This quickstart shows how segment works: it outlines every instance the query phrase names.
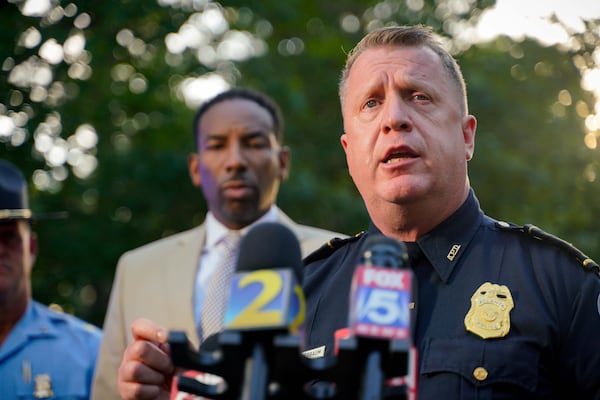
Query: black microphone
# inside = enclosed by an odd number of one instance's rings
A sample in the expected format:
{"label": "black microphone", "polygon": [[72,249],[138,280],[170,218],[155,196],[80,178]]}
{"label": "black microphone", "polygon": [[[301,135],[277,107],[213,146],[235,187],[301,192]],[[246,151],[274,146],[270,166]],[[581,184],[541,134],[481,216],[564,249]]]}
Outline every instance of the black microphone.
{"label": "black microphone", "polygon": [[297,333],[304,321],[305,303],[301,287],[303,262],[299,243],[294,233],[284,225],[272,222],[259,224],[248,231],[241,241],[236,271],[231,281],[229,297],[225,312],[224,330],[264,331],[269,330]]}
{"label": "black microphone", "polygon": [[349,325],[350,329],[355,336],[368,337],[379,339],[408,339],[410,335],[410,305],[412,294],[412,272],[408,267],[408,254],[405,244],[392,238],[380,234],[367,237],[361,249],[361,259],[354,272],[350,295],[350,306]]}
{"label": "black microphone", "polygon": [[[411,337],[411,311],[413,283],[413,274],[408,265],[408,253],[404,243],[380,234],[368,236],[361,249],[361,257],[353,275],[350,297],[349,326],[349,337],[337,341],[339,362],[353,362],[356,369],[361,373],[354,378],[357,386],[349,386],[348,391],[360,393],[360,399],[379,399],[385,397],[388,390],[386,382],[408,374],[412,342]],[[405,387],[399,398],[405,398],[409,389]]]}
{"label": "black microphone", "polygon": [[183,376],[178,381],[185,386],[186,392],[216,399],[247,399],[258,400],[277,397],[277,381],[281,363],[285,364],[282,353],[292,358],[289,364],[299,365],[300,355],[298,333],[304,324],[305,302],[301,286],[303,264],[299,242],[293,232],[283,224],[267,222],[258,224],[251,228],[241,240],[236,270],[231,280],[229,294],[224,317],[223,331],[217,335],[218,340],[212,339],[195,352],[183,346],[183,338],[174,332],[170,335],[171,357],[175,365],[216,375],[223,379],[215,385],[201,384]]}
{"label": "black microphone", "polygon": [[273,394],[269,392],[269,387],[274,375],[273,368],[276,361],[275,340],[277,336],[296,335],[304,323],[305,311],[305,301],[301,287],[303,266],[300,245],[294,233],[284,225],[277,223],[261,223],[252,228],[242,240],[235,274],[232,278],[229,299],[225,312],[224,335],[232,331],[241,336],[242,346],[247,352],[241,399],[265,399]]}

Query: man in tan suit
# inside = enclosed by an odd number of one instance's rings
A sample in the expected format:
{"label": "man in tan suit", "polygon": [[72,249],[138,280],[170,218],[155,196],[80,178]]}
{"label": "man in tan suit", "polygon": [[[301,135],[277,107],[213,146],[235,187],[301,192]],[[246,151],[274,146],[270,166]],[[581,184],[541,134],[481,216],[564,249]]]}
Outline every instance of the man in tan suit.
{"label": "man in tan suit", "polygon": [[[125,253],[119,260],[104,325],[104,335],[100,350],[92,394],[94,400],[120,399],[117,384],[118,369],[127,346],[136,340],[145,340],[143,336],[131,332],[132,325],[141,318],[151,321],[164,330],[185,330],[194,346],[201,344],[202,332],[200,317],[208,284],[215,267],[224,256],[222,238],[230,232],[238,232],[243,235],[254,224],[265,222],[279,222],[291,229],[298,238],[304,257],[334,237],[346,237],[342,234],[295,223],[275,205],[279,184],[287,178],[290,164],[290,149],[282,144],[283,122],[278,105],[263,94],[251,90],[238,88],[221,93],[201,106],[194,119],[193,130],[195,135],[197,152],[189,156],[188,163],[192,183],[201,189],[206,200],[208,210],[205,222],[196,228],[162,239]],[[161,395],[168,397],[168,383],[164,383]],[[132,383],[132,391],[140,390]]]}

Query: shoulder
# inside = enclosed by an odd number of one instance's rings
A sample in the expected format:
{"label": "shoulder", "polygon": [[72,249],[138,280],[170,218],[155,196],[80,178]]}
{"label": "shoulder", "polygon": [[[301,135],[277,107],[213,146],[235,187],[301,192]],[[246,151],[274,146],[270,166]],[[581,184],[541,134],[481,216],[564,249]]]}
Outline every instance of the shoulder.
{"label": "shoulder", "polygon": [[156,257],[162,255],[169,255],[172,250],[180,247],[184,247],[192,243],[198,243],[198,237],[204,233],[204,224],[197,227],[170,235],[145,244],[139,247],[129,250],[122,254],[121,258],[124,259],[133,258]]}
{"label": "shoulder", "polygon": [[299,240],[308,239],[317,239],[323,242],[336,238],[346,238],[349,236],[342,233],[329,230],[313,226],[303,225],[298,225],[298,223],[295,227],[296,233],[299,239]]}
{"label": "shoulder", "polygon": [[313,227],[300,225],[296,225],[295,229],[292,229],[300,244],[303,257],[307,256],[324,245],[326,243],[337,238],[344,238],[348,236],[337,232],[329,231],[324,229]]}
{"label": "shoulder", "polygon": [[41,318],[46,319],[51,326],[58,331],[64,333],[69,333],[75,336],[83,337],[90,340],[99,342],[102,336],[102,332],[100,328],[75,316],[46,306],[34,301],[33,305],[37,313]]}
{"label": "shoulder", "polygon": [[330,257],[339,250],[346,247],[358,242],[362,238],[365,233],[364,231],[361,231],[352,236],[338,237],[333,237],[320,247],[308,255],[304,259],[304,264],[307,265],[317,261],[326,259]]}
{"label": "shoulder", "polygon": [[301,224],[290,218],[287,214],[277,207],[277,221],[291,229],[298,238],[299,241],[314,239],[325,241],[335,237],[348,237],[345,234],[337,232],[314,226]]}
{"label": "shoulder", "polygon": [[501,221],[495,221],[494,228],[501,232],[505,232],[509,234],[516,235],[525,240],[530,240],[541,247],[542,251],[545,249],[559,251],[579,265],[587,271],[591,271],[600,276],[600,268],[597,263],[572,244],[552,234],[547,232],[532,224],[518,225],[512,223]]}
{"label": "shoulder", "polygon": [[305,257],[321,247],[325,243],[335,238],[347,238],[346,234],[341,233],[314,226],[300,224],[294,221],[281,210],[278,207],[277,212],[278,222],[289,228],[294,233],[300,244],[303,257]]}

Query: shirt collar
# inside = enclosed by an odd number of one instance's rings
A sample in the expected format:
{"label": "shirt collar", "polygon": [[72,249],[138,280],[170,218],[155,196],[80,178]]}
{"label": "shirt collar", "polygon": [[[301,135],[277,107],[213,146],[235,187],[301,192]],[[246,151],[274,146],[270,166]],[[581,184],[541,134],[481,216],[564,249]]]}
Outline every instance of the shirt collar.
{"label": "shirt collar", "polygon": [[[427,234],[419,238],[416,242],[420,250],[426,257],[444,282],[448,280],[452,272],[454,267],[466,249],[479,227],[483,218],[483,213],[480,208],[479,203],[472,189],[470,189],[468,197],[458,210]],[[381,233],[372,223],[369,229],[369,233]]]}
{"label": "shirt collar", "polygon": [[[206,242],[205,244],[206,248],[210,248],[214,246],[218,243],[231,232],[237,232],[228,228],[216,219],[213,213],[209,211],[207,212],[205,224],[206,226]],[[251,224],[237,231],[243,236],[249,229],[257,224],[264,222],[274,222],[278,221],[278,208],[273,204],[265,214]]]}
{"label": "shirt collar", "polygon": [[472,189],[463,205],[448,218],[430,232],[417,240],[417,243],[444,282],[448,280],[455,266],[478,230],[481,224],[483,217],[483,213],[480,208],[479,203]]}

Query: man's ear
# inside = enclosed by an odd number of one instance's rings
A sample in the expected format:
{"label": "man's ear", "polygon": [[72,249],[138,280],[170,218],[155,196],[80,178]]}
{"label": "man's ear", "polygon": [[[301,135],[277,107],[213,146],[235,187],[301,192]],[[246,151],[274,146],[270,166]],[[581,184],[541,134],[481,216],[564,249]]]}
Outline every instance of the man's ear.
{"label": "man's ear", "polygon": [[199,169],[199,156],[195,153],[191,153],[188,157],[188,170],[190,177],[191,181],[195,187],[201,187],[201,175]]}
{"label": "man's ear", "polygon": [[281,181],[285,181],[289,177],[289,173],[291,165],[291,149],[287,146],[282,146],[280,150],[278,155],[279,163],[279,168],[280,170],[279,177]]}
{"label": "man's ear", "polygon": [[462,127],[463,137],[465,144],[465,156],[467,161],[471,160],[473,156],[474,152],[475,142],[475,135],[477,123],[475,116],[468,115],[463,118],[463,125]]}
{"label": "man's ear", "polygon": [[345,151],[347,147],[347,143],[346,134],[344,131],[340,136],[340,142],[344,150]]}
{"label": "man's ear", "polygon": [[34,265],[37,257],[38,251],[38,242],[37,235],[35,232],[31,232],[30,234],[29,249],[31,255],[32,265]]}

